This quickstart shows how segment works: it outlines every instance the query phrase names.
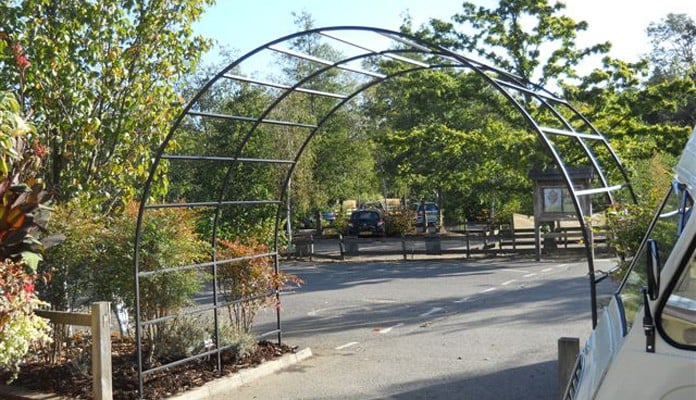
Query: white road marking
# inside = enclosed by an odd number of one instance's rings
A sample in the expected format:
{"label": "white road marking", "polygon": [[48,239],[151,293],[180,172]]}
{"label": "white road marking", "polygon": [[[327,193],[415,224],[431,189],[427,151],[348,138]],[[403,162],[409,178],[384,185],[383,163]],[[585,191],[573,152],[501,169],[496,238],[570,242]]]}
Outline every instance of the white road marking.
{"label": "white road marking", "polygon": [[347,348],[358,344],[360,342],[350,342],[343,345],[336,347],[335,350],[342,350]]}
{"label": "white road marking", "polygon": [[462,298],[458,300],[453,301],[453,303],[458,304],[463,303],[469,300],[469,297],[465,297],[463,298]]}
{"label": "white road marking", "polygon": [[433,307],[431,310],[425,313],[419,315],[419,317],[425,317],[433,314],[443,310],[443,308],[441,307]]}
{"label": "white road marking", "polygon": [[312,311],[308,312],[307,315],[310,316],[315,316],[322,312],[329,310],[331,310],[331,308],[320,308],[318,309],[312,309]]}
{"label": "white road marking", "polygon": [[391,299],[365,299],[364,301],[371,303],[382,304],[388,304],[397,303],[397,300]]}
{"label": "white road marking", "polygon": [[378,333],[383,334],[389,333],[392,329],[399,327],[404,325],[404,323],[399,323],[395,325],[394,326],[378,330]]}
{"label": "white road marking", "polygon": [[512,272],[525,273],[529,273],[529,271],[528,270],[514,269],[504,268],[499,269],[502,271]]}
{"label": "white road marking", "polygon": [[506,286],[516,281],[515,279],[511,279],[513,280],[509,280],[505,282],[504,282],[500,285],[505,286]]}
{"label": "white road marking", "polygon": [[548,272],[553,270],[553,268],[548,268],[541,270],[541,272]]}
{"label": "white road marking", "polygon": [[490,292],[496,290],[496,288],[495,287],[491,287],[491,288],[486,289],[481,292],[481,293],[485,293]]}
{"label": "white road marking", "polygon": [[523,277],[527,278],[532,277],[538,275],[535,273],[530,273],[523,276]]}

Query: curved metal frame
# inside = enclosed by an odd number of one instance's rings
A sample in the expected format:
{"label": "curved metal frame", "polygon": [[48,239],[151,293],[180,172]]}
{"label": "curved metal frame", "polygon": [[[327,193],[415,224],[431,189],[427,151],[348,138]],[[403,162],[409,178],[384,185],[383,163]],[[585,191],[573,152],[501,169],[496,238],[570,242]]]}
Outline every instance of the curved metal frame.
{"label": "curved metal frame", "polygon": [[[142,356],[142,330],[144,326],[169,319],[173,316],[147,321],[141,320],[140,299],[140,279],[154,275],[190,269],[210,268],[213,276],[213,305],[192,312],[214,311],[215,332],[219,332],[218,309],[230,305],[218,303],[217,282],[217,266],[238,260],[218,260],[215,252],[220,214],[223,207],[258,205],[276,205],[275,220],[274,247],[271,252],[250,257],[273,257],[275,272],[279,272],[278,234],[284,211],[283,207],[292,174],[306,147],[323,125],[338,110],[365,90],[392,78],[415,71],[440,68],[467,68],[472,70],[498,91],[516,108],[539,138],[555,163],[572,198],[578,222],[582,228],[587,258],[592,300],[592,326],[597,324],[593,239],[578,199],[582,196],[604,195],[608,203],[614,203],[612,192],[626,188],[635,203],[635,197],[626,171],[606,139],[586,118],[567,102],[549,91],[510,73],[467,57],[435,44],[425,42],[413,36],[380,28],[353,26],[339,26],[314,29],[285,36],[260,46],[234,61],[208,81],[185,107],[173,124],[167,136],[157,151],[142,193],[137,223],[134,265],[136,312],[136,336],[140,395],[143,390],[144,375],[190,360],[183,360],[144,371]],[[212,207],[215,211],[211,241],[212,251],[212,262],[193,265],[173,266],[161,270],[140,272],[141,232],[144,214],[149,210],[164,207]],[[173,162],[180,159],[193,160],[211,160],[225,163],[227,167],[223,184],[215,200],[197,203],[176,203],[148,204],[154,178],[165,159]],[[226,157],[186,156],[165,154],[165,150],[187,116],[203,118],[218,118],[254,122],[236,148]],[[238,82],[251,83],[285,90],[260,115],[256,117],[221,115],[193,109],[214,84],[223,79],[231,79]],[[233,171],[235,166],[244,162],[271,164],[285,163],[289,165],[278,199],[259,200],[225,201],[225,194],[234,181]],[[325,65],[292,84],[277,84],[227,74],[231,71],[263,50],[272,50],[296,58]],[[311,129],[292,160],[250,159],[241,157],[243,150],[261,124],[279,124]],[[339,100],[315,125],[265,119],[290,93],[335,97]],[[567,167],[551,139],[557,136],[573,137],[590,162],[599,179],[601,186],[586,190],[575,190]],[[313,57],[278,49],[275,45],[307,35],[319,35],[365,52],[330,63]],[[336,68],[373,77],[351,93],[339,95],[303,88],[302,85]],[[348,63],[371,57],[384,57],[413,66],[388,75],[352,67]],[[333,36],[341,32],[356,32],[374,34],[393,43],[387,50],[375,51],[365,46]],[[601,164],[588,145],[588,141],[598,141],[608,152],[614,167],[619,171],[623,181],[616,185],[610,183]],[[563,129],[545,127],[532,115],[529,105],[532,101],[551,112]],[[578,132],[559,110],[558,106],[564,107],[590,131]],[[220,352],[226,348],[221,347],[216,333],[214,349],[190,358],[200,358],[216,354],[219,371],[221,367]],[[432,64],[406,57],[416,53],[444,61]],[[278,342],[282,340],[280,310],[276,315]],[[277,288],[266,295],[279,298],[280,294]],[[520,101],[520,94],[528,101]]]}

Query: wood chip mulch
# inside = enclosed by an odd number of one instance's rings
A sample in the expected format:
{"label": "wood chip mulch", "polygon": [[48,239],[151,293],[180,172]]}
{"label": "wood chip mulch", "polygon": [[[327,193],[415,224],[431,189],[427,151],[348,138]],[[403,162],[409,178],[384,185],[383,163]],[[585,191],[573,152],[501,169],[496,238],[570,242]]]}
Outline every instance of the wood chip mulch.
{"label": "wood chip mulch", "polygon": [[[223,353],[222,358],[223,372],[220,374],[215,371],[216,365],[215,357],[211,355],[211,360],[194,361],[150,374],[145,377],[144,392],[143,398],[148,400],[161,399],[186,391],[245,368],[252,368],[266,361],[274,359],[288,353],[295,353],[297,348],[265,341],[260,341],[254,352],[235,361],[231,355]],[[92,382],[88,371],[80,371],[90,366],[80,365],[74,361],[64,360],[55,366],[37,362],[32,362],[22,367],[19,377],[10,385],[46,393],[53,393],[78,399],[92,399]],[[112,338],[112,383],[114,400],[127,400],[138,399],[137,392],[138,386],[136,352],[133,338]],[[0,373],[0,381],[7,381],[9,376]]]}

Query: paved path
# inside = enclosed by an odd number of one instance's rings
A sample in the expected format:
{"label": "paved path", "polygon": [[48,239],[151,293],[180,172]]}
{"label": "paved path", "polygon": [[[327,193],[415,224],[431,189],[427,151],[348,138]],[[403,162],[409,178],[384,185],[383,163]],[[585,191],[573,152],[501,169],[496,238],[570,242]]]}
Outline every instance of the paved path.
{"label": "paved path", "polygon": [[[410,261],[371,263],[289,263],[285,268],[306,280],[306,285],[283,298],[283,317],[286,343],[312,348],[314,357],[278,374],[244,386],[218,398],[251,399],[520,399],[549,400],[557,398],[557,339],[562,336],[586,338],[590,330],[589,290],[584,262],[553,263],[545,262],[486,260],[480,261],[444,260],[433,262]],[[611,261],[598,262],[598,268],[608,268]],[[270,323],[260,322],[260,330],[269,329]],[[604,283],[603,292],[610,292],[610,283]],[[273,317],[267,312],[259,321]]]}

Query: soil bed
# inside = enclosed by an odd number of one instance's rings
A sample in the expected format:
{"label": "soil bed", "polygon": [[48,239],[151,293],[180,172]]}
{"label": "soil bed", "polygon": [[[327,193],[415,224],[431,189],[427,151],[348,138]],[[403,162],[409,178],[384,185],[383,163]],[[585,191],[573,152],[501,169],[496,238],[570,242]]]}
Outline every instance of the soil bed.
{"label": "soil bed", "polygon": [[[210,360],[193,361],[145,376],[144,399],[162,399],[201,386],[222,376],[226,376],[245,368],[255,367],[266,361],[274,359],[288,353],[295,353],[297,348],[261,340],[253,353],[243,356],[235,362],[230,354],[222,353],[222,373],[218,374],[214,369],[216,364],[214,355]],[[46,393],[53,393],[78,399],[92,399],[92,381],[89,372],[90,364],[64,358],[61,363],[52,366],[46,363],[32,362],[23,366],[17,379],[11,385]],[[112,383],[114,400],[126,400],[137,399],[138,378],[135,351],[135,344],[132,338],[113,338],[112,343]],[[7,381],[8,376],[0,374],[1,381]],[[85,347],[82,351],[89,351]],[[86,372],[80,371],[86,368]]]}

